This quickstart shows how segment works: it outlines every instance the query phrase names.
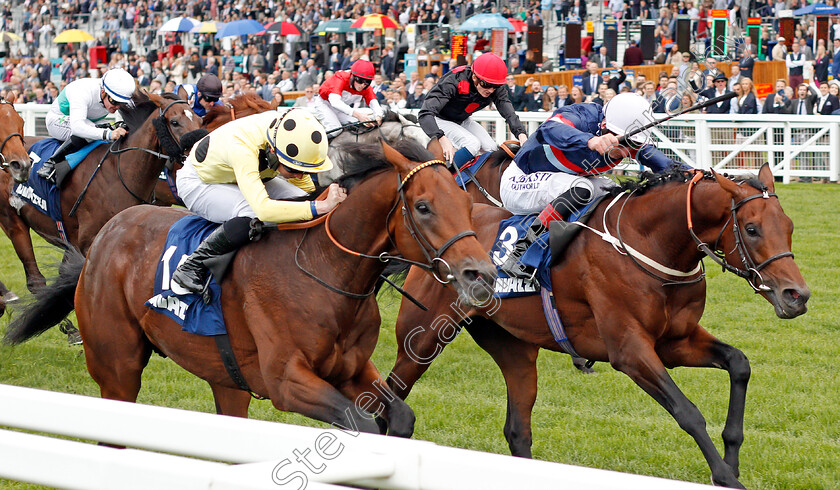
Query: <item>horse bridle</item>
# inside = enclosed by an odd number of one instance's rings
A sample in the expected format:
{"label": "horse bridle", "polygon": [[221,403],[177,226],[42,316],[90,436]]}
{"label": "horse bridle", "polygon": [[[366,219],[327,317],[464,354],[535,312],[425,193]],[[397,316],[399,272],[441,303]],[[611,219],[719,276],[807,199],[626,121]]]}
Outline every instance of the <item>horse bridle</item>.
{"label": "horse bridle", "polygon": [[[9,166],[5,157],[3,153],[5,146],[11,138],[16,136],[21,139],[21,143],[25,146],[25,142],[24,138],[22,134],[18,132],[13,132],[8,135],[0,144],[0,167],[5,168]],[[0,99],[0,104],[8,104],[14,106],[12,103],[4,99]]]}
{"label": "horse bridle", "polygon": [[[389,212],[386,219],[386,225],[391,243],[395,244],[394,238],[390,233],[390,221],[394,212],[401,203],[405,223],[412,237],[422,250],[427,262],[423,263],[410,260],[400,256],[391,255],[386,252],[376,256],[354,251],[344,246],[335,238],[330,230],[329,223],[333,212],[328,213],[325,223],[325,230],[332,243],[341,250],[354,256],[379,260],[383,262],[394,260],[417,266],[431,272],[434,278],[442,284],[447,284],[453,280],[452,268],[442,257],[453,244],[463,238],[476,235],[474,230],[465,230],[455,235],[448,240],[439,248],[434,247],[418,228],[416,222],[408,209],[404,189],[411,178],[421,170],[434,165],[446,165],[442,160],[430,160],[413,168],[404,178],[397,174],[399,183],[398,188],[399,197]],[[365,294],[349,293],[328,284],[311,273],[301,268],[299,263],[299,268],[322,285],[333,291],[355,298],[364,298],[370,296],[374,290]],[[445,266],[447,271],[442,279],[438,267]]]}
{"label": "horse bridle", "polygon": [[[687,211],[689,232],[700,250],[722,267],[724,271],[729,271],[745,279],[756,293],[764,292],[772,290],[764,282],[760,272],[765,267],[776,260],[786,257],[794,258],[794,254],[790,251],[782,252],[771,257],[756,265],[744,241],[737,216],[737,210],[748,202],[759,198],[763,199],[778,198],[777,194],[771,191],[765,186],[759,189],[760,193],[749,196],[737,202],[732,197],[730,216],[724,224],[712,248],[706,243],[701,241],[698,236],[694,233],[691,212],[691,194],[694,187],[705,175],[702,171],[698,171],[689,183],[687,194]],[[726,254],[717,250],[724,231],[731,220],[736,247],[744,267],[743,269],[731,265],[726,262]]]}

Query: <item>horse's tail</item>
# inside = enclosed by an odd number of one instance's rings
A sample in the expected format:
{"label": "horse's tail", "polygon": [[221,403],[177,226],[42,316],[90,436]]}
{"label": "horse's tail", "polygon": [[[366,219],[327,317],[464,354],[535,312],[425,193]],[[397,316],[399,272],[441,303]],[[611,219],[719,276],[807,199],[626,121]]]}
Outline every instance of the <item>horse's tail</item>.
{"label": "horse's tail", "polygon": [[65,253],[64,258],[59,269],[59,275],[51,284],[35,292],[34,301],[25,307],[19,315],[10,323],[4,338],[4,342],[11,345],[17,345],[43,333],[63,320],[68,314],[74,310],[74,297],[78,281],[86,258],[77,250],[71,246]]}

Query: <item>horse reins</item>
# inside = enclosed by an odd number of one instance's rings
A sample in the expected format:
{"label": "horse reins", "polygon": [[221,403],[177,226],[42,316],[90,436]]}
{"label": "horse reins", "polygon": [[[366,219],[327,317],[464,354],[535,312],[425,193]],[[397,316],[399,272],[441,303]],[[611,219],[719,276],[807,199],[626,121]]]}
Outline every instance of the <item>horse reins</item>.
{"label": "horse reins", "polygon": [[[693,229],[691,206],[691,197],[693,188],[705,175],[702,171],[698,171],[688,184],[686,203],[689,233],[701,251],[721,266],[724,271],[729,271],[746,280],[756,293],[770,291],[769,287],[765,284],[760,272],[765,267],[774,261],[786,257],[794,258],[794,254],[790,251],[781,252],[756,265],[743,239],[737,216],[737,210],[746,203],[759,198],[763,199],[778,198],[777,194],[770,191],[765,185],[760,191],[762,192],[744,198],[736,204],[732,197],[730,215],[719,234],[713,249],[706,243],[700,240]],[[739,254],[744,268],[742,269],[731,265],[726,262],[726,254],[717,250],[717,246],[729,221],[732,223],[735,247]]]}
{"label": "horse reins", "polygon": [[[8,141],[15,136],[20,138],[22,143],[25,149],[25,142],[24,138],[22,134],[18,132],[13,132],[8,135],[0,144],[0,167],[9,167],[3,151]],[[0,104],[8,104],[14,107],[14,104],[4,99],[0,99]]]}
{"label": "horse reins", "polygon": [[[68,216],[73,216],[76,210],[80,204],[95,176],[103,164],[109,154],[117,154],[117,160],[116,166],[119,180],[124,188],[128,193],[142,204],[154,204],[154,189],[152,192],[151,202],[133,192],[127,185],[121,174],[121,160],[119,155],[130,150],[138,150],[143,151],[161,159],[169,160],[170,156],[145,148],[137,147],[131,147],[120,149],[118,147],[122,139],[119,139],[110,144],[108,153],[105,153],[81,192]],[[188,102],[180,99],[172,101],[163,108],[159,108],[159,117],[163,118],[168,110],[173,106],[177,104],[188,104]]]}
{"label": "horse reins", "polygon": [[[422,233],[417,226],[416,222],[407,208],[404,188],[411,178],[423,169],[435,165],[446,165],[442,160],[431,160],[415,167],[402,179],[398,172],[398,189],[399,197],[387,215],[386,222],[386,228],[397,206],[401,203],[406,225],[412,237],[420,247],[428,263],[413,261],[400,256],[389,255],[386,251],[379,255],[370,255],[352,250],[344,246],[335,238],[330,229],[330,219],[332,215],[332,211],[326,215],[324,224],[326,233],[330,241],[338,248],[346,253],[357,257],[378,260],[384,262],[394,260],[417,266],[431,272],[434,278],[443,284],[451,282],[454,278],[451,267],[442,257],[445,253],[454,243],[463,238],[477,235],[473,230],[465,230],[455,235],[448,240],[439,248],[435,248]],[[354,293],[345,291],[333,286],[301,267],[297,255],[304,240],[302,239],[297,248],[295,256],[296,265],[307,275],[323,286],[332,291],[356,299],[362,299],[371,296],[375,289],[365,293]],[[439,265],[445,265],[448,272],[442,280],[438,270]],[[394,240],[389,231],[389,238],[393,244]]]}

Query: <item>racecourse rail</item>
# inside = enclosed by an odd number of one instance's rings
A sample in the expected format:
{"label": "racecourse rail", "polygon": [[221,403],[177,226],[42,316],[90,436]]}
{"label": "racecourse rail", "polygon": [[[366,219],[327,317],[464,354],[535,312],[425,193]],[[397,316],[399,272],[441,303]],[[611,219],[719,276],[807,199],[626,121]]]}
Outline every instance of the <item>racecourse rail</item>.
{"label": "racecourse rail", "polygon": [[[359,433],[349,429],[323,429],[151,406],[0,384],[0,425],[12,430],[0,429],[0,477],[59,488],[98,489],[267,489],[338,489],[342,488],[425,489],[542,489],[571,488],[593,490],[700,490],[705,485],[439,446],[430,442]],[[96,445],[96,441],[133,448],[121,449]],[[55,436],[80,438],[94,443],[60,439]],[[20,431],[38,431],[39,435]]]}
{"label": "racecourse rail", "polygon": [[[764,162],[770,163],[773,173],[785,183],[804,178],[821,179],[837,182],[840,177],[840,132],[840,116],[760,115],[736,115],[687,114],[668,121],[653,129],[653,142],[667,154],[696,168],[710,169],[735,175],[756,172]],[[30,104],[14,104],[25,121],[24,130],[26,136],[43,136],[47,135],[44,119],[50,105]],[[499,143],[513,138],[507,128],[504,120],[495,110],[475,112],[471,118],[482,123]],[[550,114],[545,112],[519,112],[519,116],[531,134]],[[639,164],[627,163],[620,169],[639,169]],[[404,112],[417,114],[417,110]]]}

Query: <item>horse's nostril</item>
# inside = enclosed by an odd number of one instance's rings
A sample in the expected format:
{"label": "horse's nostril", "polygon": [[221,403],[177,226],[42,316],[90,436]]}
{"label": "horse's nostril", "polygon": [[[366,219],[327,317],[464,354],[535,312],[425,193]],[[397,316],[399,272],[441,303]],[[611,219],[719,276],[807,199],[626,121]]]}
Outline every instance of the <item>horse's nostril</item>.
{"label": "horse's nostril", "polygon": [[20,162],[18,161],[11,161],[9,164],[10,168],[14,170],[18,170],[22,169],[22,166]]}

